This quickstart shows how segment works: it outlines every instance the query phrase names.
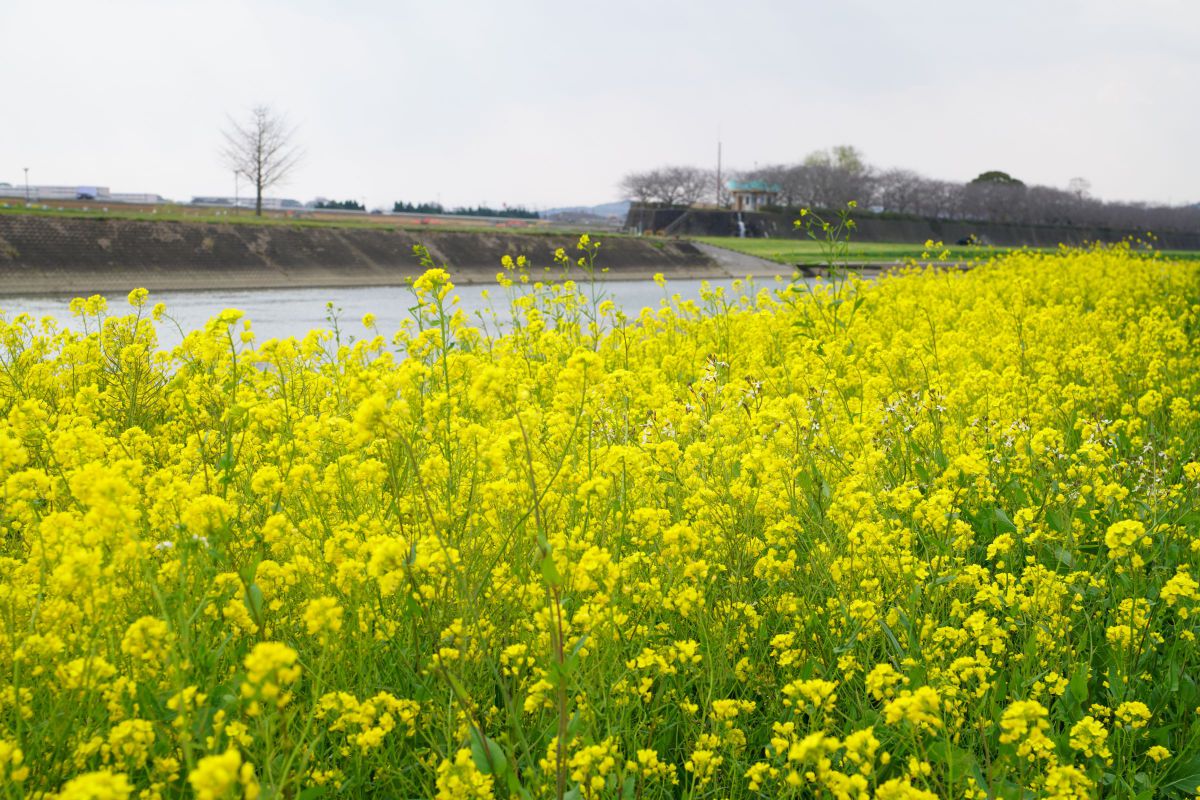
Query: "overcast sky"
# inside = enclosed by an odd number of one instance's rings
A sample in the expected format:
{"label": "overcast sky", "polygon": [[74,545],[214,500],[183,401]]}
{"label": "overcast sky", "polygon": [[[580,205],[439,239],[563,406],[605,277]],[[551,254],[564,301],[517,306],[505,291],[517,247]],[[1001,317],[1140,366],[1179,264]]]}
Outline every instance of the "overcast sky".
{"label": "overcast sky", "polygon": [[201,194],[232,194],[234,180],[217,155],[225,119],[261,102],[287,113],[307,154],[288,185],[270,193],[305,200],[318,196],[364,199],[373,207],[397,200],[549,206],[599,203],[619,198],[616,184],[624,173],[668,163],[714,165],[719,132],[728,169],[799,160],[812,150],[842,143],[858,146],[873,165],[907,167],[933,177],[962,180],[996,168],[1029,182],[1064,187],[1073,176],[1086,177],[1099,197],[1179,203],[1200,201],[1200,3],[1195,0],[796,1],[576,2],[410,2],[406,0],[104,0],[0,1],[0,39],[5,65],[0,87],[0,181],[20,183],[27,165],[33,184],[106,185],[114,191],[155,192],[178,200]]}

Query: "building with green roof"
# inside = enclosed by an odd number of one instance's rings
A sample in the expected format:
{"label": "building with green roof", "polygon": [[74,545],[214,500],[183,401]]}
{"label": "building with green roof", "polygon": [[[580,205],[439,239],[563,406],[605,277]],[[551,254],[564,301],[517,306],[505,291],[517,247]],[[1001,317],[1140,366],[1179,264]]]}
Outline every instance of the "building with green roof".
{"label": "building with green roof", "polygon": [[759,211],[762,207],[775,204],[778,200],[782,186],[762,180],[731,180],[726,183],[726,187],[732,198],[735,211]]}

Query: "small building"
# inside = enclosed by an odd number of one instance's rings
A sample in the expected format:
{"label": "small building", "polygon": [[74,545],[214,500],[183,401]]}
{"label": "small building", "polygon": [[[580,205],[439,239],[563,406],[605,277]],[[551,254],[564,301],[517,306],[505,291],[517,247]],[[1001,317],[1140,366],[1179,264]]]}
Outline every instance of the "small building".
{"label": "small building", "polygon": [[731,180],[726,183],[726,187],[733,199],[733,206],[735,211],[757,211],[766,206],[777,204],[782,187],[776,184],[760,180],[743,181],[739,180]]}

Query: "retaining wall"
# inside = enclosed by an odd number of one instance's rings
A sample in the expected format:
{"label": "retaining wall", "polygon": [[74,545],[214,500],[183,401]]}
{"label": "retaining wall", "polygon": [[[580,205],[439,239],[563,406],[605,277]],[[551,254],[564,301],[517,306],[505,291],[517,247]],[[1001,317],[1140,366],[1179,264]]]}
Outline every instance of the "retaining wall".
{"label": "retaining wall", "polygon": [[[536,274],[553,263],[553,253],[558,246],[577,258],[576,237],[567,235],[448,231],[418,231],[283,225],[221,224],[0,214],[0,294],[112,292],[143,286],[151,290],[399,285],[422,271],[412,246],[423,243],[439,264],[445,263],[456,283],[493,282],[504,254],[528,256]],[[725,277],[725,271],[690,242],[604,236],[596,267],[609,269],[608,278],[642,279],[660,271],[669,277]]]}
{"label": "retaining wall", "polygon": [[[855,218],[857,228],[853,235],[854,240],[869,242],[921,243],[932,240],[952,245],[974,236],[985,244],[1004,247],[1028,246],[1053,247],[1059,244],[1081,244],[1089,242],[1118,242],[1131,236],[1144,238],[1147,232],[1109,228],[966,222],[934,219],[886,219],[864,216]],[[667,233],[679,236],[737,236],[739,232],[737,212],[698,209],[687,211],[681,209],[632,207],[627,218],[626,230]],[[795,215],[742,212],[748,237],[803,238],[805,233],[794,229]],[[1158,247],[1165,249],[1200,250],[1200,232],[1156,232]]]}

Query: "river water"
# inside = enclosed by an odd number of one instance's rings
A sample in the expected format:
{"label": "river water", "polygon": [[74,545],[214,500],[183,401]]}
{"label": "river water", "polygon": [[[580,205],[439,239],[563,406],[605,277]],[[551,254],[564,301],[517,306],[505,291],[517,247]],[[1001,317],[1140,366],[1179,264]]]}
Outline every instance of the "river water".
{"label": "river water", "polygon": [[[254,290],[168,291],[152,293],[146,305],[165,302],[168,314],[184,332],[203,327],[208,320],[228,308],[240,309],[250,321],[259,342],[272,338],[302,337],[312,329],[330,327],[328,303],[333,303],[342,330],[359,338],[367,334],[360,322],[366,313],[374,313],[378,330],[388,335],[398,329],[414,304],[414,296],[407,287],[352,287]],[[597,290],[634,318],[643,307],[659,308],[667,299],[677,295],[680,300],[699,300],[703,284],[733,292],[734,279],[674,280],[661,287],[651,281],[606,281],[597,285]],[[0,313],[10,320],[16,313],[28,313],[36,319],[50,315],[67,327],[77,327],[67,308],[72,295],[44,296],[0,297]],[[502,323],[509,318],[504,291],[496,285],[456,286],[461,308],[471,317],[494,310]],[[161,346],[172,347],[180,341],[179,332],[167,321],[157,328]],[[109,295],[109,315],[124,315],[130,311],[123,295]],[[755,288],[778,286],[771,278],[758,278]],[[491,299],[482,297],[486,290]]]}

